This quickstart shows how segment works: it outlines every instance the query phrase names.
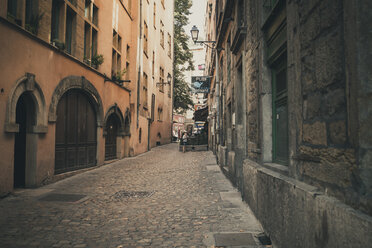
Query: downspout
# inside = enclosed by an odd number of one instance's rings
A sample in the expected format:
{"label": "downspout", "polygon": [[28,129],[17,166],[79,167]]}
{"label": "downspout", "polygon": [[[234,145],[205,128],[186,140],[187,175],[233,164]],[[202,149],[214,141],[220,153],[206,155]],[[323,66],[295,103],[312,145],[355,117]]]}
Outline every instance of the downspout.
{"label": "downspout", "polygon": [[174,112],[173,114],[174,108],[174,73],[175,69],[174,58],[175,58],[174,53],[174,16],[174,2],[173,4],[173,18],[172,23],[173,21],[173,26],[172,49],[172,73],[171,87],[171,127],[170,129],[171,133],[170,140],[171,138],[170,143],[172,143],[173,137],[173,124]]}
{"label": "downspout", "polygon": [[140,11],[139,9],[140,14],[139,25],[139,29],[138,56],[139,63],[138,70],[137,89],[137,107],[136,114],[137,112],[136,121],[136,126],[138,130],[139,124],[139,115],[140,97],[140,86],[141,74],[142,56],[142,0],[140,0]]}
{"label": "downspout", "polygon": [[217,153],[218,148],[220,132],[220,94],[219,69],[218,49],[217,47],[216,47],[215,55],[216,63],[216,71],[215,69],[216,75],[216,91],[215,89],[216,95],[216,103],[217,101],[216,108],[216,128],[215,132],[216,136],[216,145],[215,149]]}

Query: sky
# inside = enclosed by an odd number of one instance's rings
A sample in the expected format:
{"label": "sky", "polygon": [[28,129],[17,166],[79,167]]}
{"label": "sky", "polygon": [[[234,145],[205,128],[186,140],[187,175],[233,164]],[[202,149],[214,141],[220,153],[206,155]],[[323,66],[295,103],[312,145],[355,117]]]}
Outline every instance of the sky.
{"label": "sky", "polygon": [[185,27],[185,31],[190,37],[190,31],[193,25],[196,25],[199,30],[199,39],[203,38],[204,36],[204,26],[206,10],[206,0],[192,0],[193,4],[190,10],[191,14],[189,17],[189,24]]}

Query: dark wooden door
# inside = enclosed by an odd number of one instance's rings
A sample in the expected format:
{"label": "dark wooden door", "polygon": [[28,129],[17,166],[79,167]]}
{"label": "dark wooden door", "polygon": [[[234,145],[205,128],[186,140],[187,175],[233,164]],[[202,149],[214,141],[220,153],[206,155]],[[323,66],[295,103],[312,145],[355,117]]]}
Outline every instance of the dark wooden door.
{"label": "dark wooden door", "polygon": [[116,151],[117,153],[117,148],[116,144],[118,128],[118,122],[117,117],[113,114],[111,114],[108,118],[107,120],[106,127],[105,149],[105,160],[109,160],[117,158]]}
{"label": "dark wooden door", "polygon": [[273,161],[284,165],[288,165],[288,118],[287,95],[287,78],[286,57],[284,56],[275,66],[273,69],[273,137],[274,141],[273,152]]}
{"label": "dark wooden door", "polygon": [[15,134],[14,157],[14,187],[16,188],[25,186],[25,167],[26,159],[25,161],[26,155],[26,139],[27,117],[27,108],[24,94],[19,99],[16,106],[16,122],[19,126],[19,132]]}
{"label": "dark wooden door", "polygon": [[63,95],[59,102],[57,109],[56,138],[55,167],[55,172],[56,174],[88,167],[96,165],[96,148],[97,144],[96,137],[96,115],[92,105],[86,95],[82,92],[78,90],[70,90]]}

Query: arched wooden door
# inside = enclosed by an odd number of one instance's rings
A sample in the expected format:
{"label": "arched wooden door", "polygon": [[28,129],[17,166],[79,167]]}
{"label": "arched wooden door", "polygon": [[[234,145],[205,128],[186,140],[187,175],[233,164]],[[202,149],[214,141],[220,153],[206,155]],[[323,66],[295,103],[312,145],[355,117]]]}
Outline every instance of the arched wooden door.
{"label": "arched wooden door", "polygon": [[105,160],[109,160],[117,158],[117,140],[119,125],[119,121],[116,115],[115,114],[111,114],[108,118],[106,123],[106,127],[105,148]]}
{"label": "arched wooden door", "polygon": [[96,165],[96,151],[97,141],[96,132],[97,128],[96,119],[96,114],[92,105],[87,95],[83,91],[74,89],[66,92],[61,98],[58,104],[57,109],[56,136],[55,159],[55,174],[71,171]]}
{"label": "arched wooden door", "polygon": [[30,127],[35,124],[35,106],[29,94],[23,93],[20,97],[17,103],[16,108],[16,122],[19,126],[19,131],[15,134],[14,157],[14,188],[22,187],[26,187],[26,163],[27,165],[26,156],[27,150],[32,151],[27,145],[27,134],[31,129]]}

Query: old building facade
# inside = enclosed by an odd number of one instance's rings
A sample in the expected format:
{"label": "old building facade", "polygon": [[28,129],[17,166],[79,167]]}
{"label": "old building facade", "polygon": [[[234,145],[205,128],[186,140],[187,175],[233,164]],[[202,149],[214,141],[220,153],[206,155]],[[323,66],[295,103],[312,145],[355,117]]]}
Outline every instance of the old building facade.
{"label": "old building facade", "polygon": [[173,56],[173,12],[174,6],[172,0],[157,0],[151,1],[147,0],[143,0],[139,2],[141,7],[140,25],[143,32],[139,41],[140,44],[139,49],[138,66],[137,70],[138,76],[141,80],[138,84],[138,103],[137,108],[138,112],[136,124],[141,131],[142,139],[139,139],[136,145],[137,149],[142,152],[147,150],[154,146],[169,143],[171,138],[172,120],[172,98],[173,90],[172,85],[173,66],[172,68]]}
{"label": "old building facade", "polygon": [[[146,83],[142,75],[141,58],[144,31],[140,21],[144,3],[164,5],[169,1],[99,0],[0,0],[0,64],[2,76],[0,80],[0,146],[1,150],[0,173],[0,195],[4,195],[19,187],[35,187],[91,167],[103,164],[107,161],[133,156],[146,151],[156,144],[147,145],[147,128],[142,127],[140,117],[142,104],[140,94]],[[162,105],[163,121],[154,127],[152,133],[160,133],[162,137],[161,144],[170,142],[171,107],[172,91]],[[168,60],[159,58],[153,62],[155,67],[161,67],[172,77],[172,56]],[[159,28],[159,34],[151,33],[147,47],[157,47],[161,37]],[[166,22],[172,22],[173,8],[157,12],[158,17],[166,16]],[[173,30],[168,25],[165,35],[169,35],[171,44],[163,43],[172,55]],[[155,88],[148,88],[148,96],[159,94]]]}
{"label": "old building facade", "polygon": [[361,247],[370,245],[372,232],[372,190],[371,131],[367,129],[372,117],[371,72],[367,67],[371,62],[371,32],[367,26],[372,17],[371,12],[372,6],[370,1],[345,1],[339,0],[311,1],[270,0],[264,1],[222,0],[207,2],[207,28],[210,40],[216,40],[216,48],[207,53],[207,71],[213,78],[209,97],[210,119],[209,142],[218,159],[219,163],[232,179],[277,247]]}

